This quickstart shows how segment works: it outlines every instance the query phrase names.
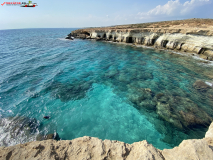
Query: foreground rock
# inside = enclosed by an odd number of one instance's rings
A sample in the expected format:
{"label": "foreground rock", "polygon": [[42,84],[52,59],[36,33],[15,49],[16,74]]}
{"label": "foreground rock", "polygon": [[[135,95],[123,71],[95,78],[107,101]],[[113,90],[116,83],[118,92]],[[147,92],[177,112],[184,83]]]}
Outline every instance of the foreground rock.
{"label": "foreground rock", "polygon": [[66,140],[60,141],[50,140],[30,142],[9,147],[0,147],[0,159],[11,159],[15,160],[26,159],[31,159],[35,160],[40,159],[80,159],[92,159],[96,160],[103,159],[123,159],[132,160],[136,159],[147,160],[196,160],[212,160],[213,156],[213,122],[209,128],[204,139],[200,139],[198,140],[194,139],[190,140],[184,140],[179,146],[172,149],[165,149],[162,151],[157,149],[150,144],[146,141],[137,142],[130,145],[122,142],[116,141],[105,140],[103,141],[97,138],[90,137],[86,137],[79,138],[72,140]]}

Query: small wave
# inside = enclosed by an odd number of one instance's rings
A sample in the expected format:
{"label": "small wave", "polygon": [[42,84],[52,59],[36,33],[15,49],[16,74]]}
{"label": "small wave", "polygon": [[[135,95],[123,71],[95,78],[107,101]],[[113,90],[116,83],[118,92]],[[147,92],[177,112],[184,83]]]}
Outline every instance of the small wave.
{"label": "small wave", "polygon": [[71,41],[69,39],[61,38],[56,38],[59,40],[66,41]]}
{"label": "small wave", "polygon": [[11,110],[9,110],[6,112],[13,113],[13,111]]}
{"label": "small wave", "polygon": [[212,86],[212,83],[206,81],[205,83],[210,86]]}
{"label": "small wave", "polygon": [[39,132],[38,133],[39,122],[35,119],[30,118],[26,117],[7,117],[9,118],[4,118],[0,119],[0,146],[10,146],[35,140]]}

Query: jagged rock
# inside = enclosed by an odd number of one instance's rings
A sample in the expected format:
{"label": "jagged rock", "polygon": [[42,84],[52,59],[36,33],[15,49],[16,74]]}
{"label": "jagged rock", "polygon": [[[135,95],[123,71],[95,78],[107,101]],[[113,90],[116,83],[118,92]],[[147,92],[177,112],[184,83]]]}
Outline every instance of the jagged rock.
{"label": "jagged rock", "polygon": [[131,145],[123,143],[124,142],[105,140],[103,141],[97,138],[89,137],[78,138],[70,141],[57,141],[51,140],[30,142],[25,144],[22,144],[5,148],[0,148],[0,152],[1,158],[20,159],[95,159],[93,160],[100,159],[130,159],[128,160],[137,159],[142,159],[146,160],[151,159],[156,159],[163,160],[163,158],[159,151],[150,144],[145,141],[135,143]]}
{"label": "jagged rock", "polygon": [[68,35],[65,39],[73,40],[73,38],[69,36]]}
{"label": "jagged rock", "polygon": [[166,160],[199,160],[211,160],[213,157],[213,152],[209,145],[208,144],[205,140],[198,140],[192,139],[194,140],[184,140],[179,146],[172,149],[164,149],[162,152],[162,154]]}
{"label": "jagged rock", "polygon": [[4,126],[3,127],[5,131],[9,131],[12,138],[13,138],[21,134],[25,133],[27,135],[31,133],[36,132],[36,130],[39,126],[40,125],[35,118],[24,117],[16,116],[18,117],[14,117],[4,118],[0,119],[0,126]]}
{"label": "jagged rock", "polygon": [[102,40],[102,38],[100,37],[96,37],[95,40],[98,41]]}
{"label": "jagged rock", "polygon": [[[21,141],[25,142],[30,139],[34,137],[33,136],[37,131],[38,130],[40,125],[43,125],[40,123],[34,118],[25,117],[21,116],[16,116],[18,117],[13,117],[1,118],[0,121],[1,131],[0,136],[1,134],[0,139],[1,143],[5,146],[8,146],[8,144],[15,144],[18,142],[16,141]],[[1,133],[5,132],[4,133],[4,134]]]}
{"label": "jagged rock", "polygon": [[208,130],[205,135],[205,138],[213,138],[213,123],[210,124],[212,125],[210,125]]}
{"label": "jagged rock", "polygon": [[129,144],[117,141],[105,140],[104,141],[97,138],[87,136],[79,138],[72,140],[67,140],[57,141],[53,140],[35,141],[8,147],[0,147],[0,159],[16,160],[23,159],[33,160],[46,159],[73,159],[77,160],[88,159],[94,160],[105,159],[132,160],[136,159],[147,160],[196,160],[212,160],[213,154],[213,122],[208,130],[204,139],[199,139],[185,140],[177,147],[170,149],[159,150],[154,147],[145,140],[131,144]]}

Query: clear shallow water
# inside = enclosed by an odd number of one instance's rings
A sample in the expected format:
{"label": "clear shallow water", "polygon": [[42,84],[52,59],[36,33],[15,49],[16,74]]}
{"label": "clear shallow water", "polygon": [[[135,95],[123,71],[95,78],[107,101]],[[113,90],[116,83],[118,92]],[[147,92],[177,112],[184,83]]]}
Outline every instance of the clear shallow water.
{"label": "clear shallow water", "polygon": [[[145,48],[145,49],[127,45],[75,39],[75,41],[64,40],[64,37],[73,29],[25,29],[21,30],[0,30],[0,109],[1,121],[0,138],[0,145],[10,145],[35,140],[36,135],[41,134],[47,134],[57,132],[61,139],[68,140],[84,136],[91,136],[103,139],[119,140],[128,143],[133,143],[138,141],[145,140],[152,144],[159,149],[170,148],[179,144],[183,139],[192,138],[203,138],[209,124],[202,122],[203,126],[199,125],[190,126],[192,118],[188,120],[189,122],[180,121],[177,117],[186,114],[185,121],[189,117],[193,117],[192,113],[201,119],[207,116],[213,117],[213,112],[212,99],[208,96],[212,94],[211,89],[207,92],[198,92],[193,86],[196,80],[201,79],[201,80],[211,82],[212,66],[192,58],[175,54],[171,54],[161,51]],[[17,133],[18,127],[13,128],[9,127],[15,121],[18,125],[20,117],[25,118],[24,121],[33,121],[33,124],[28,125],[33,129],[28,132],[21,131]],[[48,121],[42,118],[47,114],[51,117]],[[10,134],[15,131],[15,135]],[[168,113],[166,117],[164,113]]]}

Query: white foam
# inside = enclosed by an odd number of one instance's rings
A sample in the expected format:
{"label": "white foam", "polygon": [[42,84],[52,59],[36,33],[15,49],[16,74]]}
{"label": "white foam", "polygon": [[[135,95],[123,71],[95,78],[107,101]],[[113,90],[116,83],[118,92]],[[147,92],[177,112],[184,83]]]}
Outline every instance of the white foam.
{"label": "white foam", "polygon": [[13,113],[12,110],[8,110],[9,113]]}
{"label": "white foam", "polygon": [[37,133],[31,134],[28,136],[26,136],[24,131],[19,132],[19,134],[15,136],[15,139],[12,135],[11,137],[11,133],[14,131],[11,132],[11,120],[7,119],[8,118],[3,118],[2,121],[2,125],[0,127],[0,146],[12,146],[17,144],[24,143],[32,141],[34,141],[39,132],[37,129],[36,132]]}
{"label": "white foam", "polygon": [[205,83],[210,86],[212,86],[212,83],[206,81]]}
{"label": "white foam", "polygon": [[71,41],[69,39],[61,38],[56,38],[63,41]]}

